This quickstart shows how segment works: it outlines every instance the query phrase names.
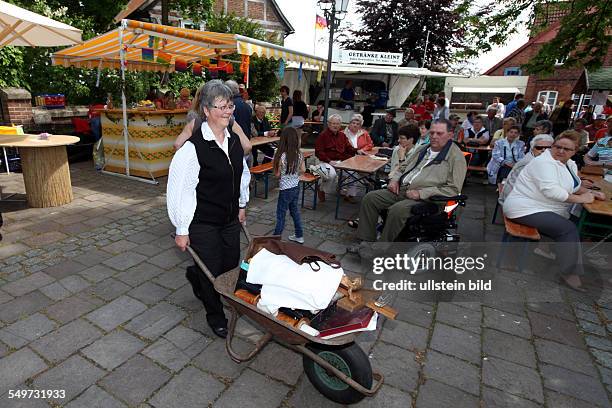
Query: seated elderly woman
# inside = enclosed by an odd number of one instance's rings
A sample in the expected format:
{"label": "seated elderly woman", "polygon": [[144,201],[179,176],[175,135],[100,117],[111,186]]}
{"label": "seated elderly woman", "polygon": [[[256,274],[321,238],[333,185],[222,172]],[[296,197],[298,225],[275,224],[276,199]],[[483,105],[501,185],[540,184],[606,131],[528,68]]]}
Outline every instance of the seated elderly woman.
{"label": "seated elderly woman", "polygon": [[[353,148],[355,148],[359,154],[365,154],[373,149],[373,143],[367,131],[362,127],[363,123],[363,116],[360,114],[354,114],[351,119],[348,126],[343,130]],[[347,190],[345,196],[345,200],[351,202],[356,202],[354,197],[356,196],[358,187],[357,184],[351,184]]]}
{"label": "seated elderly woman", "polygon": [[490,184],[497,184],[499,188],[503,180],[508,176],[514,165],[524,157],[525,143],[519,139],[520,131],[520,126],[512,126],[507,133],[506,138],[501,139],[496,142],[493,150],[491,159],[487,166],[487,171]]}
{"label": "seated elderly woman", "polygon": [[[587,153],[584,158],[585,164],[593,166],[608,166],[608,167],[612,165],[612,135],[610,135],[597,140],[595,144]],[[612,129],[610,129],[611,134],[612,133]]]}
{"label": "seated elderly woman", "polygon": [[[175,243],[183,252],[189,244],[200,257],[215,277],[238,266],[240,254],[240,222],[245,221],[250,173],[244,162],[244,150],[237,135],[228,128],[233,110],[232,91],[221,80],[212,80],[203,85],[199,93],[200,116],[193,127],[192,135],[175,154],[170,166],[167,187],[167,205],[169,217],[176,230]],[[195,264],[187,269],[187,277],[193,288],[194,293],[204,304],[208,323],[215,334],[222,338],[227,336],[227,322],[219,296],[208,279]]]}
{"label": "seated elderly woman", "polygon": [[512,169],[506,178],[499,195],[498,201],[501,206],[512,190],[517,179],[521,172],[525,167],[528,164],[536,157],[542,154],[545,150],[550,148],[554,142],[554,138],[547,134],[536,135],[531,141],[530,146],[530,151],[519,161],[512,167]]}
{"label": "seated elderly woman", "polygon": [[394,147],[390,162],[390,169],[393,169],[401,163],[414,152],[420,137],[421,137],[421,132],[417,126],[410,124],[400,128],[398,132],[398,146]]}
{"label": "seated elderly woman", "polygon": [[502,124],[502,128],[497,130],[493,135],[490,142],[490,146],[493,147],[498,140],[501,139],[505,138],[507,133],[512,126],[516,125],[516,120],[513,118],[504,118]]}
{"label": "seated elderly woman", "polygon": [[357,149],[352,146],[346,135],[341,129],[342,124],[340,115],[334,114],[329,116],[326,130],[320,133],[316,140],[315,147],[315,154],[321,163],[312,169],[322,177],[322,184],[318,194],[320,201],[325,201],[326,193],[331,193],[335,190],[337,174],[332,164],[352,157],[357,153]]}
{"label": "seated elderly woman", "polygon": [[398,124],[399,128],[403,127],[411,123],[416,122],[418,125],[418,119],[417,121],[414,109],[410,108],[406,108],[405,112],[404,113],[404,118],[399,121]]}
{"label": "seated elderly woman", "polygon": [[602,193],[590,191],[583,186],[577,172],[577,166],[571,159],[579,147],[580,135],[574,131],[565,131],[556,138],[551,150],[547,150],[528,164],[521,172],[503,206],[504,215],[515,222],[537,228],[540,233],[551,238],[556,242],[555,251],[562,273],[561,281],[574,290],[584,291],[580,277],[583,273],[580,237],[576,226],[570,219],[570,207],[574,204],[590,203],[597,199],[606,199]]}

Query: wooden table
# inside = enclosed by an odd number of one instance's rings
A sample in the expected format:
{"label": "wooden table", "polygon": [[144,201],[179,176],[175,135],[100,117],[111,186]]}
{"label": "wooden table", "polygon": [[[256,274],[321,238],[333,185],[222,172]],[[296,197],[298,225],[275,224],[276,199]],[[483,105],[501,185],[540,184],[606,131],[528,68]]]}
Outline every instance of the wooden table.
{"label": "wooden table", "polygon": [[369,189],[369,184],[367,181],[368,176],[374,174],[388,163],[390,159],[375,159],[368,155],[357,155],[334,165],[333,166],[338,172],[337,197],[336,201],[335,218],[338,219],[339,208],[340,204],[340,193],[342,189],[351,185],[359,183],[366,187],[366,193]]}
{"label": "wooden table", "polygon": [[[590,232],[585,230],[585,227],[592,227],[599,230],[612,231],[612,203],[612,183],[605,181],[602,177],[590,176],[589,179],[593,180],[593,184],[599,188],[606,196],[606,200],[596,200],[592,203],[588,204],[583,204],[583,208],[578,225],[578,230],[581,236],[604,237],[608,234],[602,234]],[[602,222],[602,216],[606,218]]]}
{"label": "wooden table", "polygon": [[4,136],[0,141],[0,147],[18,147],[21,158],[23,175],[28,204],[32,207],[42,208],[59,206],[70,203],[73,197],[68,160],[65,146],[77,143],[80,139],[74,136],[56,135],[50,135],[48,140],[40,140],[37,135],[25,135]]}
{"label": "wooden table", "polygon": [[281,137],[273,136],[275,137],[257,136],[256,137],[252,137],[250,140],[252,146],[254,147],[270,143],[275,143],[279,141]]}
{"label": "wooden table", "polygon": [[[465,149],[466,149],[467,152],[475,153],[471,151],[477,151],[486,152],[487,156],[491,153],[494,149],[488,145],[484,146],[474,146],[474,147],[466,145]],[[489,159],[488,156],[487,159],[484,163],[484,166],[477,166],[471,165],[467,167],[468,172],[469,171],[474,171],[485,172],[487,171],[486,166]]]}
{"label": "wooden table", "polygon": [[583,166],[580,171],[581,174],[588,175],[603,176],[604,172],[604,170],[603,166]]}

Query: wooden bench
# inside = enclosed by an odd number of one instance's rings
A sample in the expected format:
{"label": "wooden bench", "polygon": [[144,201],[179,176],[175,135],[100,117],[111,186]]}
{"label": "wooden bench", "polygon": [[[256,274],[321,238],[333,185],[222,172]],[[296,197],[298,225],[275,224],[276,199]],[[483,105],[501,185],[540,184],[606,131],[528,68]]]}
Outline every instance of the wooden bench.
{"label": "wooden bench", "polygon": [[[301,207],[309,209],[316,210],[318,192],[319,188],[319,184],[320,176],[309,173],[303,173],[299,179],[302,184],[302,194]],[[304,207],[306,189],[313,192],[313,203],[312,207]]]}
{"label": "wooden bench", "polygon": [[269,181],[269,177],[272,172],[273,166],[273,162],[267,162],[250,168],[250,172],[254,177],[255,188],[254,189],[254,196],[257,197],[258,183],[259,179],[263,178],[264,182],[264,186],[265,190],[264,199],[268,198]]}
{"label": "wooden bench", "polygon": [[505,231],[502,240],[502,246],[497,262],[496,267],[499,268],[505,255],[506,243],[514,241],[524,242],[524,243],[520,252],[518,263],[518,271],[521,272],[527,255],[527,250],[530,242],[536,242],[541,240],[541,236],[539,232],[536,228],[517,223],[504,216]]}

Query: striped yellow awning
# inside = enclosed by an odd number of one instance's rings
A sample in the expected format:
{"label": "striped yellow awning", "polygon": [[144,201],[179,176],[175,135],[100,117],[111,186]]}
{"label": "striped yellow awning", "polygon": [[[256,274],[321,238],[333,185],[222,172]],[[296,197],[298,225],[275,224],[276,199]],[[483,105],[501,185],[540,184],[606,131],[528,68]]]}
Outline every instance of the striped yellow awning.
{"label": "striped yellow awning", "polygon": [[[273,44],[234,34],[218,33],[187,29],[129,20],[124,20],[121,27],[80,44],[57,52],[52,55],[53,65],[84,68],[120,68],[121,39],[126,55],[126,69],[137,71],[151,71],[174,72],[174,59],[178,58],[190,62],[198,61],[204,58],[215,58],[237,53],[243,55],[255,55],[262,57],[285,60],[287,62],[303,63],[307,67],[325,66],[326,61],[322,58],[292,50]],[[149,42],[151,35],[160,39],[155,51],[156,58],[160,50],[172,58],[168,65],[142,59],[142,48],[151,48]]]}

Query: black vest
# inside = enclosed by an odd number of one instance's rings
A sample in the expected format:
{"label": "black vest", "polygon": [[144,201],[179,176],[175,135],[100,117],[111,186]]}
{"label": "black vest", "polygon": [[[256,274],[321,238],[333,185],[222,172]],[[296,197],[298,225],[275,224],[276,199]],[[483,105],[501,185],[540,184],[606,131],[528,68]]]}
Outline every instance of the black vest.
{"label": "black vest", "polygon": [[215,140],[209,141],[204,140],[201,128],[201,121],[196,120],[190,142],[194,144],[200,168],[198,185],[196,187],[196,195],[197,205],[192,223],[203,224],[224,225],[236,221],[238,217],[241,177],[242,177],[244,152],[238,136],[228,129],[231,136],[228,141],[228,150],[230,161]]}

